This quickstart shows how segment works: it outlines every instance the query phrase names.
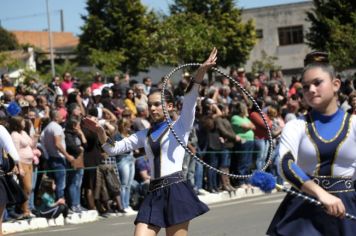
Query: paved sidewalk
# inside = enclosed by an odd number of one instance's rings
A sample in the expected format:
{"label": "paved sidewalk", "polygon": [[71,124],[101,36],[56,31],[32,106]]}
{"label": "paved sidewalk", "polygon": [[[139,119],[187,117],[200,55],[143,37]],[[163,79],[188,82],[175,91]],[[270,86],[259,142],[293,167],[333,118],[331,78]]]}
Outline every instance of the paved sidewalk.
{"label": "paved sidewalk", "polygon": [[[53,226],[64,226],[67,224],[79,224],[91,222],[96,221],[102,219],[98,214],[97,210],[91,210],[80,213],[76,213],[69,215],[65,220],[62,215],[55,219],[35,218],[28,220],[22,220],[11,222],[7,222],[3,223],[3,234],[9,234],[13,233],[39,229],[45,228]],[[230,192],[225,191],[217,193],[212,193],[204,192],[204,194],[198,195],[199,199],[205,203],[209,205],[210,204],[233,200],[235,199],[246,198],[260,195],[265,194],[257,188],[253,188],[246,191],[245,189],[239,188],[234,192]],[[131,214],[118,214],[114,213],[109,216],[116,217],[125,217],[125,215],[133,215]]]}

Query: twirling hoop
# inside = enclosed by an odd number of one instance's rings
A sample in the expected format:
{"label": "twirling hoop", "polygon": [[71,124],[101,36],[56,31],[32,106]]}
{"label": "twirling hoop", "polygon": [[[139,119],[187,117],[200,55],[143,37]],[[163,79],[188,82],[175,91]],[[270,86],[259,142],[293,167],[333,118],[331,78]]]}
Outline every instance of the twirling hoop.
{"label": "twirling hoop", "polygon": [[[161,100],[163,112],[170,130],[177,141],[185,150],[188,154],[199,162],[204,166],[220,174],[228,176],[232,178],[236,178],[243,179],[249,178],[253,175],[237,175],[229,173],[224,172],[216,168],[211,166],[203,161],[190,151],[188,147],[183,143],[176,133],[173,127],[173,123],[170,121],[170,117],[166,108],[165,103],[165,96],[164,96],[167,85],[167,82],[172,76],[177,71],[187,67],[198,67],[202,64],[198,63],[188,63],[179,66],[173,69],[169,74],[164,77],[163,85],[161,93]],[[238,82],[228,75],[221,71],[215,67],[210,68],[214,71],[227,78],[245,94],[251,100],[261,116],[265,125],[267,129],[269,146],[268,155],[267,161],[261,170],[264,172],[271,163],[272,154],[273,148],[272,136],[271,131],[268,125],[265,117],[261,109],[255,100]]]}

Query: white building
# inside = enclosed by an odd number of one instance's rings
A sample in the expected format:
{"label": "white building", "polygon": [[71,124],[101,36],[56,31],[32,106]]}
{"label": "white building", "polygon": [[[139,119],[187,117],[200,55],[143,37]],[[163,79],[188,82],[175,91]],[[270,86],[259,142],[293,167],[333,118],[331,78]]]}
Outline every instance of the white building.
{"label": "white building", "polygon": [[313,1],[306,1],[304,2],[278,5],[247,9],[242,10],[242,18],[245,23],[248,19],[253,19],[255,23],[257,38],[257,42],[250,54],[249,59],[246,64],[246,70],[251,72],[251,67],[253,62],[261,59],[262,51],[266,52],[268,56],[273,56],[277,57],[276,65],[281,66],[283,72],[287,77],[294,74],[298,74],[301,70],[303,66],[303,60],[306,54],[312,50],[305,44],[305,35],[309,29],[311,23],[306,21],[306,12],[311,10],[313,7]]}

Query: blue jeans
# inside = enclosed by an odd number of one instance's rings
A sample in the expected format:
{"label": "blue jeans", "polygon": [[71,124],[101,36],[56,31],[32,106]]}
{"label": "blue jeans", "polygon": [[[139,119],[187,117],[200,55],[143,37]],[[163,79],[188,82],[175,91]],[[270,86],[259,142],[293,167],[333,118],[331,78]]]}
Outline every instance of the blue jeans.
{"label": "blue jeans", "polygon": [[272,158],[272,162],[270,168],[271,172],[275,177],[276,175],[277,184],[283,185],[284,180],[283,179],[279,174],[278,171],[278,165],[279,165],[278,161],[279,150],[280,144],[278,143],[275,147]]}
{"label": "blue jeans", "polygon": [[119,172],[121,184],[121,194],[122,206],[125,208],[129,207],[130,195],[130,191],[132,183],[134,178],[135,172],[135,160],[133,156],[129,154],[130,155],[127,155],[117,159],[117,167]]}
{"label": "blue jeans", "polygon": [[268,154],[269,143],[267,140],[263,139],[256,139],[255,142],[256,160],[256,166],[258,170],[260,170],[264,167]]}
{"label": "blue jeans", "polygon": [[38,172],[38,168],[37,166],[33,166],[32,184],[32,189],[29,200],[29,206],[30,210],[34,210],[35,209],[34,200],[34,192],[36,185]]}
{"label": "blue jeans", "polygon": [[230,150],[228,149],[224,149],[220,151],[222,152],[218,154],[219,158],[218,157],[218,161],[219,165],[218,163],[219,168],[230,168],[231,161]]}
{"label": "blue jeans", "polygon": [[62,198],[64,198],[64,192],[66,185],[66,161],[64,158],[58,157],[50,157],[48,161],[48,164],[52,172],[51,173],[54,179],[56,186],[56,191],[55,189],[56,197],[57,199]]}
{"label": "blue jeans", "polygon": [[194,183],[195,189],[197,189],[198,190],[203,188],[203,166],[200,162],[196,161],[195,168]]}
{"label": "blue jeans", "polygon": [[[253,159],[254,141],[247,141],[244,143],[237,143],[235,147],[236,150],[240,152],[239,154],[238,152],[237,159],[238,157],[236,164],[238,165],[234,168],[237,172],[237,174],[242,175],[246,175],[250,174],[250,169],[252,165],[253,161]],[[246,183],[244,184],[248,184],[248,179],[240,179],[240,184]]]}
{"label": "blue jeans", "polygon": [[[217,179],[217,172],[209,168],[207,174],[207,187],[209,191],[213,190],[217,190],[218,186]],[[207,161],[208,164],[213,167],[218,168],[219,156],[220,156],[218,152],[221,152],[218,150],[208,150]]]}
{"label": "blue jeans", "polygon": [[[70,203],[72,207],[74,206],[78,206],[80,205],[81,189],[82,182],[84,171],[84,169],[80,169],[78,170],[74,170],[68,171],[67,176],[68,194],[70,199]],[[70,168],[72,167],[67,167]]]}
{"label": "blue jeans", "polygon": [[187,153],[185,153],[183,163],[182,170],[185,177],[190,183],[193,187],[194,185],[194,174],[195,170],[196,160]]}

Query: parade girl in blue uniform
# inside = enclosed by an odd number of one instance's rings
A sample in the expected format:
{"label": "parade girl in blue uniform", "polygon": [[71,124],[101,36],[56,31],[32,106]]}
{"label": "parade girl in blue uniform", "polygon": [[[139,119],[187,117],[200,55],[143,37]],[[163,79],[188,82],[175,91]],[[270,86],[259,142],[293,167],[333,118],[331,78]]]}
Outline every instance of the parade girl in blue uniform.
{"label": "parade girl in blue uniform", "polygon": [[[187,235],[189,222],[192,219],[208,211],[208,207],[198,199],[194,192],[192,187],[184,178],[182,172],[182,166],[185,150],[177,141],[169,129],[163,113],[161,101],[161,92],[157,90],[150,93],[148,97],[148,104],[150,116],[154,123],[150,129],[142,130],[120,141],[112,142],[107,137],[104,131],[97,122],[85,117],[84,122],[87,127],[97,133],[103,149],[110,155],[114,155],[143,147],[149,160],[150,167],[152,171],[152,177],[149,188],[149,192],[142,204],[140,208],[135,222],[136,226],[135,232],[135,236],[156,236],[161,228],[166,228],[166,236],[182,236]],[[199,86],[202,81],[207,70],[216,63],[217,50],[214,48],[209,57],[198,69],[191,90],[185,95],[182,109],[179,118],[174,122],[173,126],[179,138],[186,144],[194,122],[196,102],[198,95]],[[173,110],[173,97],[167,93],[165,96],[167,111]]]}
{"label": "parade girl in blue uniform", "polygon": [[323,207],[317,206],[296,196],[287,195],[277,211],[267,232],[268,235],[319,236],[324,235],[341,236],[350,236],[356,233],[356,222],[344,218],[346,210],[352,214],[356,213],[356,194],[353,182],[356,176],[355,172],[356,162],[355,150],[356,142],[356,120],[354,116],[344,112],[338,105],[338,93],[341,83],[336,77],[333,67],[327,63],[327,54],[315,52],[306,56],[307,64],[302,73],[302,82],[304,99],[311,108],[309,113],[298,119],[288,122],[282,132],[279,154],[279,172],[292,186],[296,190],[301,191],[321,202]]}

